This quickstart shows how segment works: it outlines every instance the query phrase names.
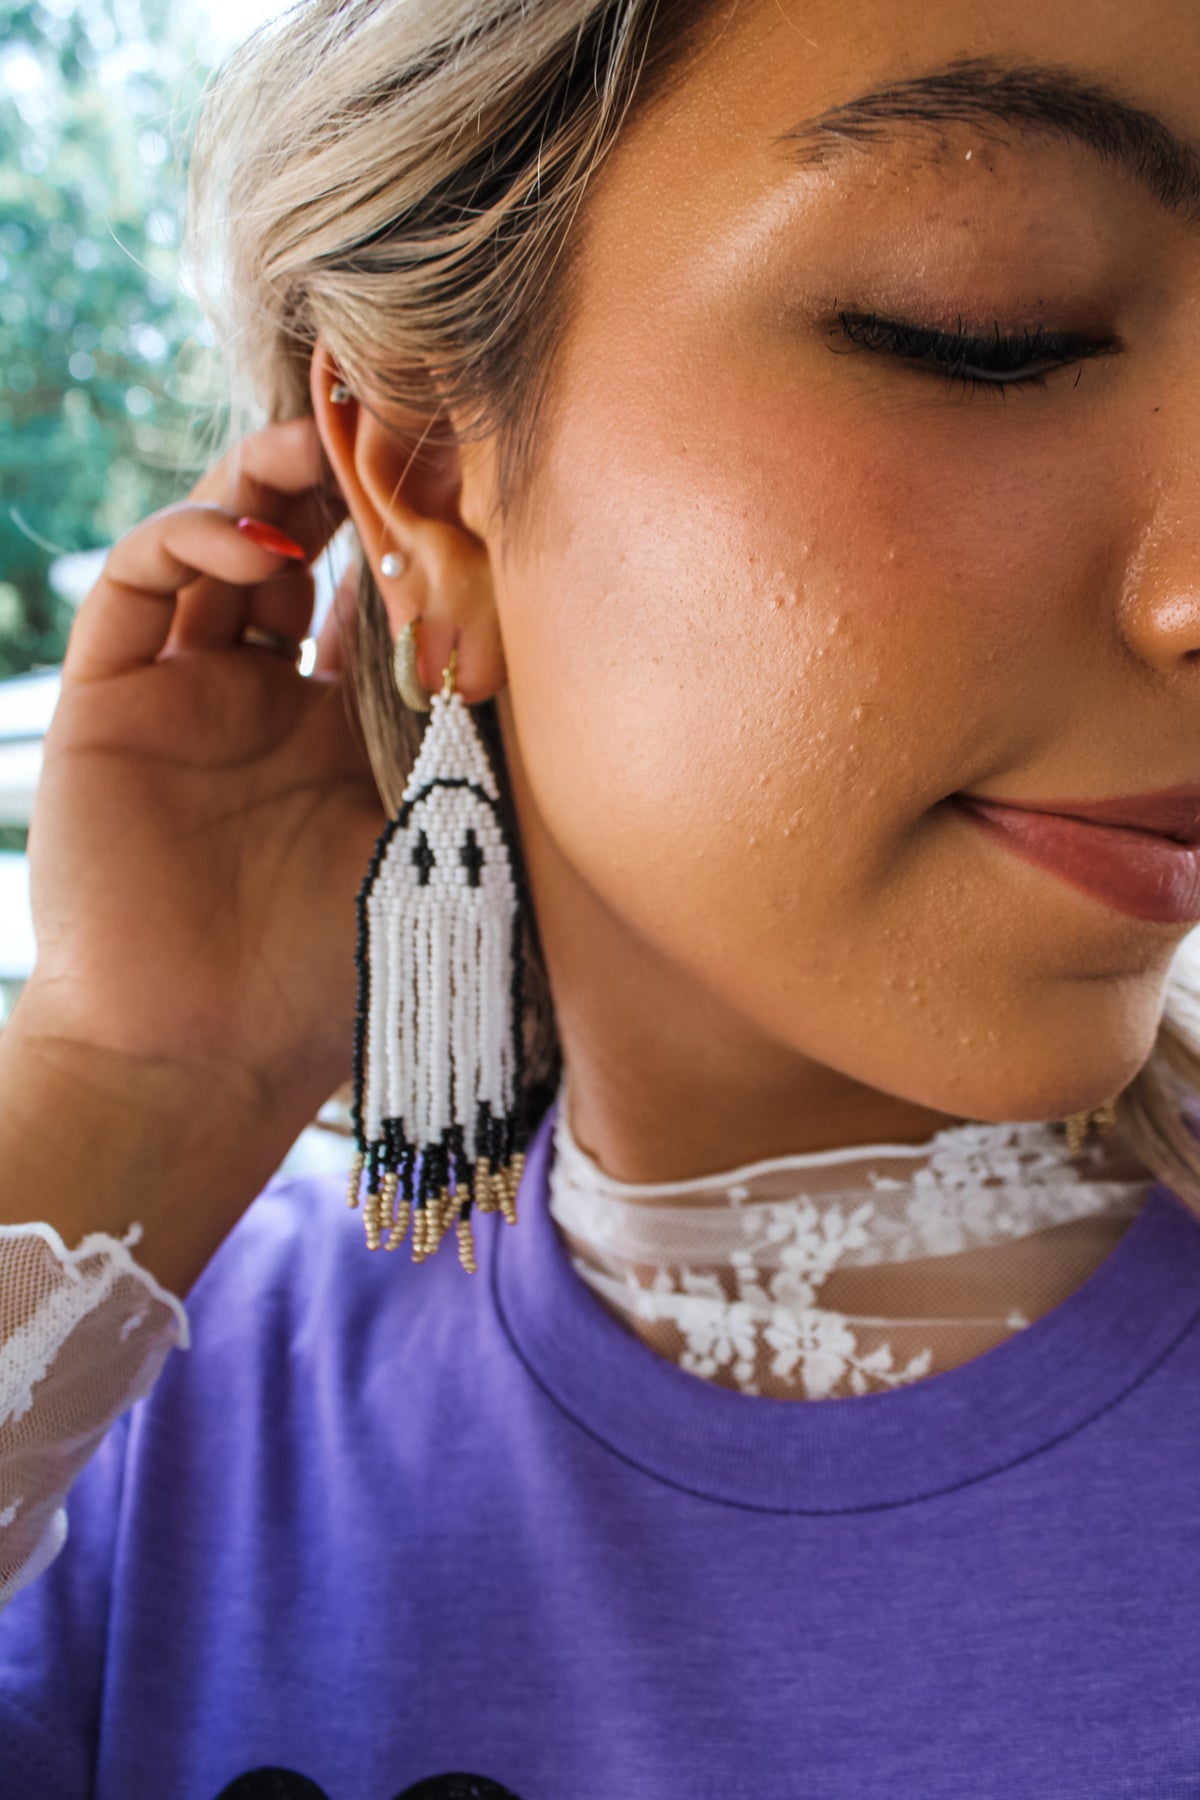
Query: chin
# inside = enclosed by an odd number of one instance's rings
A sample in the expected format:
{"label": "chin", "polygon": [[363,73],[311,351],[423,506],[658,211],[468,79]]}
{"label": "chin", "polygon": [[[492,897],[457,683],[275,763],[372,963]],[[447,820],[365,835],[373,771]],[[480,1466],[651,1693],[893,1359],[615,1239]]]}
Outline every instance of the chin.
{"label": "chin", "polygon": [[1141,1070],[1154,1048],[1157,1017],[1148,1029],[1140,1018],[1135,1029],[1105,1031],[1087,1027],[1087,1020],[1064,1011],[1049,1029],[1011,1034],[1007,1042],[991,1039],[970,1054],[970,1065],[959,1067],[947,1081],[947,1097],[922,1095],[926,1103],[964,1117],[987,1121],[1052,1120],[1100,1107],[1127,1086]]}

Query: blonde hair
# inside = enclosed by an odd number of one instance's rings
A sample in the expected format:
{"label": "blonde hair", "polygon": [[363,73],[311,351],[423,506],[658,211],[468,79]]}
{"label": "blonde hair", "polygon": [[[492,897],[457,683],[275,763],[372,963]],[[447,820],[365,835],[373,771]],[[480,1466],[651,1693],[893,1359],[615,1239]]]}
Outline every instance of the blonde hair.
{"label": "blonde hair", "polygon": [[[217,334],[232,382],[229,442],[252,424],[310,412],[309,369],[316,336],[322,333],[351,388],[376,397],[397,421],[411,415],[426,438],[453,414],[457,433],[495,436],[498,474],[497,508],[505,531],[519,530],[531,501],[558,346],[569,322],[585,192],[634,106],[644,107],[687,70],[709,24],[712,0],[303,0],[237,49],[208,87],[190,151],[187,252],[194,285]],[[1183,945],[1173,964],[1154,1051],[1116,1100],[1117,1129],[1136,1156],[1200,1214],[1200,1146],[1194,1126],[1200,1081],[1200,991]],[[346,646],[366,748],[383,805],[396,810],[419,739],[420,725],[395,696],[387,615],[364,558],[356,630]],[[528,922],[530,1111],[539,1111],[557,1080],[557,1045],[536,926]],[[493,703],[473,709],[493,756],[515,838],[515,823]]]}

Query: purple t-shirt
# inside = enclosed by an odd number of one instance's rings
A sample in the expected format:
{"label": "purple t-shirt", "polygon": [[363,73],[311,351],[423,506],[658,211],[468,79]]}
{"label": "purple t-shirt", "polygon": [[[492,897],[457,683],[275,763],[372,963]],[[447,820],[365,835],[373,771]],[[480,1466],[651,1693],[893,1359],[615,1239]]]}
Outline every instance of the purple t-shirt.
{"label": "purple t-shirt", "polygon": [[1200,1223],[1161,1185],[1099,1268],[1065,1301],[1005,1342],[957,1368],[888,1392],[810,1402],[747,1396],[706,1382],[659,1357],[614,1320],[576,1274],[547,1209],[550,1114],[530,1153],[515,1229],[493,1216],[479,1222],[479,1274],[462,1272],[451,1237],[430,1262],[366,1251],[340,1176],[274,1178],[211,1262],[189,1299],[195,1348],[171,1357],[154,1392],[112,1431],[70,1495],[70,1538],[56,1563],[0,1615],[0,1800],[765,1800],[1198,1800],[1200,1774]]}

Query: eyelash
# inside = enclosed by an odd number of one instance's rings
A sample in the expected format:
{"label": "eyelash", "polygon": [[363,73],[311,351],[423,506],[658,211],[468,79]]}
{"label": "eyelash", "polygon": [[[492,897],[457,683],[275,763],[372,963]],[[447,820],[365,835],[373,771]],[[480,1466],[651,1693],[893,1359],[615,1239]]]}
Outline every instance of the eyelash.
{"label": "eyelash", "polygon": [[1049,373],[1114,351],[1120,346],[1113,340],[1097,340],[1073,333],[1047,331],[1041,326],[1017,336],[1001,336],[998,321],[992,336],[962,332],[951,333],[865,313],[838,311],[837,318],[842,334],[857,348],[916,363],[930,373],[944,373],[950,383],[961,380],[974,392],[984,389],[1003,400],[1010,388],[1045,387]]}

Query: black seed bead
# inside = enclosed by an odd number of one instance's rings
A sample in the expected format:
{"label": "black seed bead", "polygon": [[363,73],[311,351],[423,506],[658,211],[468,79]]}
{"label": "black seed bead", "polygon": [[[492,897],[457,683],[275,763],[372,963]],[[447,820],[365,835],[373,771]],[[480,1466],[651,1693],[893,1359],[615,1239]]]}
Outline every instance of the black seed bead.
{"label": "black seed bead", "polygon": [[480,1101],[477,1106],[474,1136],[474,1160],[477,1161],[488,1154],[488,1137],[489,1109],[486,1102]]}
{"label": "black seed bead", "polygon": [[377,1140],[371,1144],[368,1153],[367,1169],[368,1173],[368,1192],[374,1192],[378,1190],[383,1148],[381,1141]]}

